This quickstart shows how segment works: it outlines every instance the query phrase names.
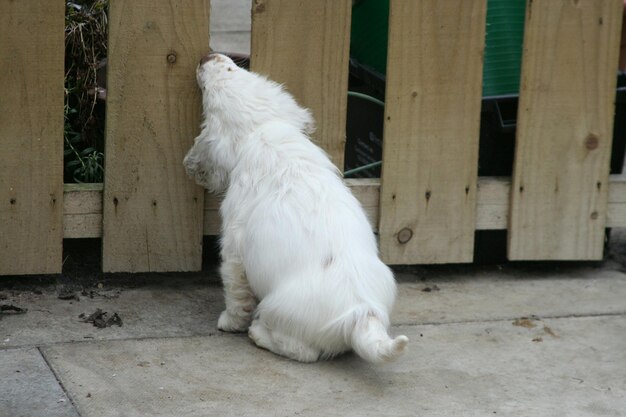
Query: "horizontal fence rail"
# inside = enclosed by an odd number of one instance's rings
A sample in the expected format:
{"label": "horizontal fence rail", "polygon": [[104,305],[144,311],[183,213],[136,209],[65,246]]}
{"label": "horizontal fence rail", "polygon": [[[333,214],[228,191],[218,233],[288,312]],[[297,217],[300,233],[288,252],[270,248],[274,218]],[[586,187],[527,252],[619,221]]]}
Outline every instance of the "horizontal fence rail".
{"label": "horizontal fence rail", "polygon": [[[472,262],[475,230],[509,230],[508,257],[516,260],[601,259],[605,228],[626,227],[626,178],[608,175],[623,0],[531,0],[527,1],[515,157],[512,177],[478,177],[479,130],[487,0],[390,0],[382,178],[345,180],[363,206],[380,242],[382,258],[390,264]],[[0,259],[0,275],[54,273],[62,271],[62,238],[102,238],[104,272],[188,271],[201,269],[202,235],[217,235],[220,228],[219,201],[186,178],[181,162],[199,129],[201,97],[195,82],[195,64],[208,50],[210,0],[110,0],[105,184],[63,184],[63,2],[26,1],[0,3],[0,56],[12,58],[0,60]],[[285,84],[301,104],[311,109],[319,126],[313,138],[340,168],[344,158],[351,12],[351,0],[252,0],[251,68]]]}
{"label": "horizontal fence rail", "polygon": [[[64,203],[64,238],[97,238],[102,236],[102,184],[66,184]],[[479,177],[477,185],[476,230],[506,230],[508,226],[510,206],[511,177]],[[363,207],[374,231],[378,232],[380,184],[380,179],[347,179],[346,183]],[[611,176],[608,187],[608,198],[606,228],[626,228],[626,178]],[[204,219],[203,234],[208,236],[220,234],[219,198],[206,192],[204,202]]]}

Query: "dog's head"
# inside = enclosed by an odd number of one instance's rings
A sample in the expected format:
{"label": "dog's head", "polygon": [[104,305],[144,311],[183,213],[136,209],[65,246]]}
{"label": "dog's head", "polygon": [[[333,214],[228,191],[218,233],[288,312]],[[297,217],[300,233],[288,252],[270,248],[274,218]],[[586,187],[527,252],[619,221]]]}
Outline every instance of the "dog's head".
{"label": "dog's head", "polygon": [[202,91],[203,111],[203,120],[200,133],[184,160],[184,165],[188,175],[195,178],[197,182],[210,190],[218,192],[225,189],[228,182],[229,174],[235,165],[243,148],[253,145],[254,133],[266,123],[279,121],[287,123],[306,134],[312,133],[314,129],[314,121],[309,111],[299,106],[291,95],[280,85],[262,76],[239,67],[227,56],[216,53],[212,53],[202,58],[197,70],[197,81]]}
{"label": "dog's head", "polygon": [[314,132],[314,122],[310,112],[306,109],[299,106],[291,95],[280,85],[263,76],[246,70],[237,66],[232,59],[225,55],[212,52],[201,59],[196,72],[198,84],[202,91],[205,123],[210,123],[209,117],[224,127],[229,126],[245,134],[266,122],[280,120],[291,124],[307,134]]}

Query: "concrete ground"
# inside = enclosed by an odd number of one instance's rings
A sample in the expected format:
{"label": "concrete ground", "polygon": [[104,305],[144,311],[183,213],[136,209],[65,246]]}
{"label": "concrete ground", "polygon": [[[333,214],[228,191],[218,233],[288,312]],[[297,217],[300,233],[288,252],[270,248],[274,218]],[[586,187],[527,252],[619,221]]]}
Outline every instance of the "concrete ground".
{"label": "concrete ground", "polygon": [[[351,353],[325,363],[299,364],[255,347],[245,335],[221,333],[214,328],[224,300],[212,264],[205,273],[185,274],[79,278],[42,282],[25,279],[0,280],[0,303],[27,309],[25,314],[0,314],[0,416],[85,416],[420,416],[626,416],[626,276],[622,266],[626,257],[626,234],[614,240],[611,258],[600,264],[517,264],[434,267],[396,270],[399,292],[391,334],[405,334],[411,339],[408,353],[395,363],[379,366],[369,365]],[[99,328],[83,320],[98,309],[120,316],[123,325]]]}

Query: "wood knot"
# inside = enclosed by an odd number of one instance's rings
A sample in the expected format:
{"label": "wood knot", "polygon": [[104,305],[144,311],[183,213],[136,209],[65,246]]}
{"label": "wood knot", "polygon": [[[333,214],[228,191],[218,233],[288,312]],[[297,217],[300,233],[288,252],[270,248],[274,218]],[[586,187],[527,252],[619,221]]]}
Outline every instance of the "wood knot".
{"label": "wood knot", "polygon": [[167,55],[167,60],[170,64],[174,64],[176,62],[177,58],[177,56],[175,52],[172,52]]}
{"label": "wood knot", "polygon": [[13,205],[17,204],[16,203],[16,198],[11,198],[10,200],[10,204]]}
{"label": "wood knot", "polygon": [[266,7],[263,1],[261,0],[256,0],[255,3],[255,7],[254,9],[255,13],[261,13],[265,11],[265,7]]}
{"label": "wood knot", "polygon": [[585,147],[589,150],[593,150],[599,147],[599,138],[594,134],[589,134],[585,140]]}
{"label": "wood knot", "polygon": [[407,228],[402,228],[398,233],[397,238],[399,243],[404,244],[411,240],[412,236],[413,236],[413,232],[411,229]]}
{"label": "wood knot", "polygon": [[596,220],[598,217],[599,216],[597,211],[593,211],[590,216],[590,217],[592,220]]}

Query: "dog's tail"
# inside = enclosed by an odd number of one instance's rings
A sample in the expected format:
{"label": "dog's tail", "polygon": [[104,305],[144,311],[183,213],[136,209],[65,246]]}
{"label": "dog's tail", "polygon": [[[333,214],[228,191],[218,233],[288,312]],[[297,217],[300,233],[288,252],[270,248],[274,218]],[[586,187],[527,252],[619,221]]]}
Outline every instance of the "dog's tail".
{"label": "dog's tail", "polygon": [[377,315],[371,312],[365,314],[359,315],[355,323],[351,336],[351,344],[354,351],[361,357],[369,362],[376,363],[390,362],[395,360],[405,352],[409,340],[404,334],[391,339],[388,334],[385,325]]}

